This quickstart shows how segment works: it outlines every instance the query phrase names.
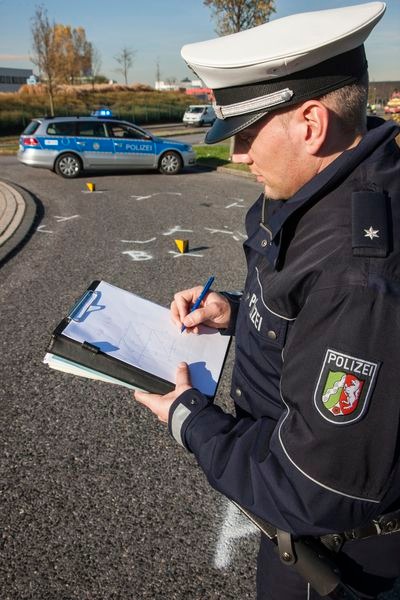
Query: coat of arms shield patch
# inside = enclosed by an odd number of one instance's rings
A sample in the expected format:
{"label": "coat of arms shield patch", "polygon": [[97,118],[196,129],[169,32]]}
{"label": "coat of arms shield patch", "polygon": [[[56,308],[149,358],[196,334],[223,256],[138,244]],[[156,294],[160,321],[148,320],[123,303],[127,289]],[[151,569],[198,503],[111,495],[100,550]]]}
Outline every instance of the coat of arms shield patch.
{"label": "coat of arms shield patch", "polygon": [[314,395],[314,402],[317,409],[324,419],[336,424],[341,424],[353,422],[359,419],[366,411],[369,399],[371,395],[379,366],[379,362],[371,362],[336,351],[332,349],[327,349]]}

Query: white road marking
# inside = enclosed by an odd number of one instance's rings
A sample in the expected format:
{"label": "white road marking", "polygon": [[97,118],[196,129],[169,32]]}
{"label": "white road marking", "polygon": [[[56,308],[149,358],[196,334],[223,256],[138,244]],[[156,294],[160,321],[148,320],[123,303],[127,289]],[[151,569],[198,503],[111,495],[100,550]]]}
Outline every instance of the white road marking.
{"label": "white road marking", "polygon": [[141,201],[146,199],[150,199],[152,197],[152,193],[151,195],[144,196],[138,195],[132,195],[129,197],[136,199],[137,201]]}
{"label": "white road marking", "polygon": [[45,225],[43,224],[37,227],[37,231],[43,233],[48,233],[52,234],[55,233],[51,230],[48,230],[44,229]]}
{"label": "white road marking", "polygon": [[258,528],[249,521],[239,510],[236,506],[227,500],[225,503],[225,513],[219,535],[214,555],[214,567],[222,570],[228,567],[232,561],[237,547],[237,543],[242,539],[251,536],[260,534]]}
{"label": "white road marking", "polygon": [[232,237],[235,241],[239,241],[246,238],[246,235],[245,235],[238,231],[231,231],[223,229],[224,230],[206,227],[204,229],[210,232],[212,235],[218,233],[225,234],[233,236]]}
{"label": "white road marking", "polygon": [[171,228],[167,231],[163,233],[162,234],[162,235],[167,236],[177,233],[186,232],[192,233],[194,231],[190,229],[185,229],[178,225]]}
{"label": "white road marking", "polygon": [[142,244],[146,244],[154,241],[158,238],[154,237],[147,240],[121,240],[121,243],[127,243]]}
{"label": "white road marking", "polygon": [[175,258],[183,256],[184,256],[203,257],[204,255],[192,252],[188,252],[182,253],[170,250],[169,253],[173,255],[173,258]]}
{"label": "white road marking", "polygon": [[125,251],[121,254],[125,254],[130,256],[133,261],[143,261],[152,260],[154,256],[144,251],[140,251],[133,250],[129,251]]}
{"label": "white road marking", "polygon": [[60,222],[67,221],[72,219],[77,218],[80,216],[78,215],[73,215],[68,217],[60,216],[54,216],[55,220],[56,218],[57,222]]}
{"label": "white road marking", "polygon": [[224,207],[227,208],[231,208],[236,206],[242,208],[244,208],[244,199],[238,198],[231,198],[231,199],[236,201]]}
{"label": "white road marking", "polygon": [[182,193],[174,192],[159,192],[148,195],[144,196],[145,195],[131,195],[130,197],[134,199],[136,199],[136,201],[140,201],[148,199],[155,197],[159,195],[165,195],[182,196]]}

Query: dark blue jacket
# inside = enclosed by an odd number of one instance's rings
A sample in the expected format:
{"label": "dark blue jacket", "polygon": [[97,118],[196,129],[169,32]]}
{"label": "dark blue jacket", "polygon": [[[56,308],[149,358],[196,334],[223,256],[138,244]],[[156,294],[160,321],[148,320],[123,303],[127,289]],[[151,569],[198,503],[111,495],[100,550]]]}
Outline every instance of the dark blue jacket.
{"label": "dark blue jacket", "polygon": [[317,535],[358,526],[399,505],[400,492],[400,150],[395,141],[400,129],[392,122],[370,119],[369,130],[358,146],[342,154],[286,202],[270,202],[261,226],[264,197],[260,196],[245,218],[248,238],[244,245],[249,270],[242,297],[232,304],[235,321],[235,360],[231,393],[237,408],[236,417],[225,413],[195,389],[184,393],[173,404],[169,424],[172,435],[194,454],[213,487],[276,526],[293,533]]}

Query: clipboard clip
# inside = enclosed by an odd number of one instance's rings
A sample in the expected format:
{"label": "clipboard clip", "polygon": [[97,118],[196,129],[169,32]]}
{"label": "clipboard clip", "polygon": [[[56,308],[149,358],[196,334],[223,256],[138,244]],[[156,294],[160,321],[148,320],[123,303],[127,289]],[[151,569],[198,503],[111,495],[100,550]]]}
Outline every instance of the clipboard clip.
{"label": "clipboard clip", "polygon": [[87,310],[97,297],[99,293],[94,290],[87,290],[79,300],[75,304],[67,316],[67,319],[77,321],[81,320],[83,316]]}

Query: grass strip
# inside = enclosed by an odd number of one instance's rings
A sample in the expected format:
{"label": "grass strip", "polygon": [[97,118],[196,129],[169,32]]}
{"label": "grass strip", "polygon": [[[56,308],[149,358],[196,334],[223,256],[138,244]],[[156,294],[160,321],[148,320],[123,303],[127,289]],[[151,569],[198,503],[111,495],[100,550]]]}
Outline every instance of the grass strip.
{"label": "grass strip", "polygon": [[243,164],[230,163],[230,148],[229,144],[216,144],[218,145],[200,146],[197,145],[193,146],[196,156],[196,163],[201,166],[205,166],[215,168],[223,166],[233,170],[237,170],[249,172],[248,166]]}

